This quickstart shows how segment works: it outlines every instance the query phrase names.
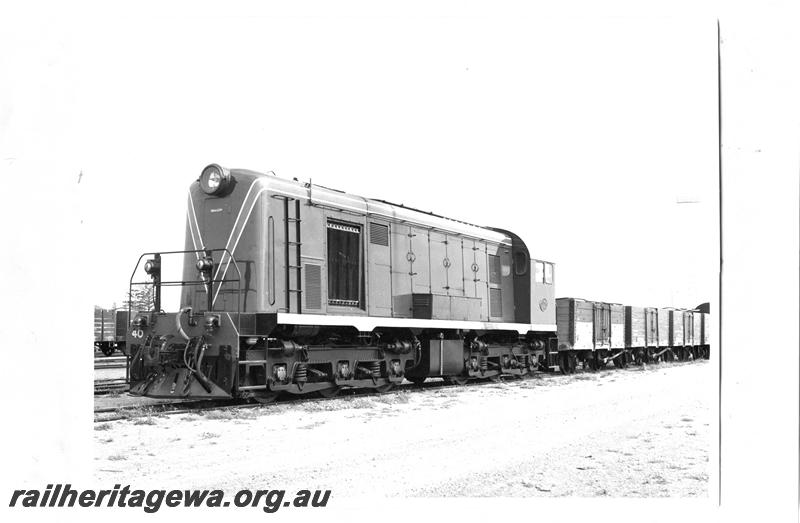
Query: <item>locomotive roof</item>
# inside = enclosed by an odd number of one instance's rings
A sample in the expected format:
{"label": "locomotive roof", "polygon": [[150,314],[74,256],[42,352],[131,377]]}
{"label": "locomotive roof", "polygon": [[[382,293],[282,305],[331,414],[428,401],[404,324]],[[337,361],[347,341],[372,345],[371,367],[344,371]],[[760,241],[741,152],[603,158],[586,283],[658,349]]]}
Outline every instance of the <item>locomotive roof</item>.
{"label": "locomotive roof", "polygon": [[230,169],[230,173],[244,184],[249,186],[248,180],[264,189],[276,190],[284,194],[310,200],[317,205],[325,206],[365,215],[375,215],[428,227],[488,240],[498,243],[511,244],[511,237],[492,228],[473,224],[379,199],[366,198],[316,184],[280,177],[273,173],[267,174],[245,169]]}

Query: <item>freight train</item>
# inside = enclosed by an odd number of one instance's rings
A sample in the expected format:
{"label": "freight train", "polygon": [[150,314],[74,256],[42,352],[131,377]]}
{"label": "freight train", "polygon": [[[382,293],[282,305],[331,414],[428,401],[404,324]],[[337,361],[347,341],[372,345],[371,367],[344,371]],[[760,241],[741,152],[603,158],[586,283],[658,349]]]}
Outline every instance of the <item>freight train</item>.
{"label": "freight train", "polygon": [[[623,318],[649,318],[640,309],[573,299],[555,300],[555,264],[533,255],[520,237],[509,231],[475,225],[381,200],[367,199],[317,185],[241,169],[228,169],[212,163],[189,188],[184,251],[143,253],[135,267],[129,286],[153,285],[154,305],[149,311],[131,311],[126,347],[131,394],[155,397],[248,398],[270,402],[280,393],[334,395],[343,388],[364,387],[383,391],[404,380],[418,383],[435,376],[460,384],[472,379],[498,380],[501,376],[522,376],[536,370],[572,372],[579,361],[593,369],[613,360],[618,365],[662,358],[658,343],[668,343],[682,358],[706,355],[708,346],[684,337],[687,313],[676,310],[650,317],[645,333],[655,318],[669,317],[670,325],[667,338],[642,338],[637,319],[627,337]],[[162,287],[180,287],[180,310],[165,313],[161,307]],[[177,256],[182,260],[182,278],[173,281],[162,277],[162,263]]]}

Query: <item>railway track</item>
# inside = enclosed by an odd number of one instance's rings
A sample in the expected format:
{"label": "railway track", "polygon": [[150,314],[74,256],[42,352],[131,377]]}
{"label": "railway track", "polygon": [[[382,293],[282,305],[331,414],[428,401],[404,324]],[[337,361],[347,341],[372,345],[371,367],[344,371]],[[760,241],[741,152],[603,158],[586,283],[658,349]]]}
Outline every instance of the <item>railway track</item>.
{"label": "railway track", "polygon": [[94,381],[94,395],[100,395],[121,392],[126,392],[129,388],[129,384],[125,378],[116,378],[112,379],[102,379]]}
{"label": "railway track", "polygon": [[125,368],[127,364],[127,358],[124,356],[114,356],[110,357],[96,357],[94,360],[94,370],[102,369],[106,369]]}
{"label": "railway track", "polygon": [[[183,414],[200,411],[244,409],[277,405],[296,404],[300,405],[330,401],[335,398],[314,397],[288,394],[283,394],[272,403],[265,405],[258,403],[250,403],[243,400],[180,400],[173,402],[145,406],[113,407],[98,409],[94,411],[96,423],[144,417]],[[587,371],[565,376],[542,372],[536,372],[520,378],[510,377],[493,380],[471,380],[462,385],[439,378],[434,378],[421,384],[406,383],[396,386],[387,392],[379,392],[373,389],[342,389],[336,397],[341,398],[360,396],[376,396],[401,392],[412,392],[449,387],[469,387],[488,386],[501,382],[511,383],[534,379],[543,379],[560,378],[573,379],[577,376],[599,374],[610,371],[621,371],[612,367],[594,372]],[[673,362],[650,365],[651,367],[685,365],[695,363],[687,360],[687,362]],[[622,370],[636,372],[642,370],[641,366]]]}
{"label": "railway track", "polygon": [[[170,415],[190,413],[200,410],[204,411],[217,410],[244,409],[283,404],[308,404],[329,401],[334,398],[315,397],[300,395],[283,394],[275,401],[269,404],[251,403],[244,400],[179,400],[174,402],[143,406],[117,407],[110,407],[94,410],[95,422],[104,422],[158,415]],[[421,385],[417,385],[410,383],[399,385],[388,391],[382,393],[372,389],[350,389],[342,390],[336,398],[343,398],[359,396],[374,396],[404,391],[440,388],[451,385],[440,379],[438,381],[426,382]],[[492,381],[468,382],[465,386],[477,386]]]}

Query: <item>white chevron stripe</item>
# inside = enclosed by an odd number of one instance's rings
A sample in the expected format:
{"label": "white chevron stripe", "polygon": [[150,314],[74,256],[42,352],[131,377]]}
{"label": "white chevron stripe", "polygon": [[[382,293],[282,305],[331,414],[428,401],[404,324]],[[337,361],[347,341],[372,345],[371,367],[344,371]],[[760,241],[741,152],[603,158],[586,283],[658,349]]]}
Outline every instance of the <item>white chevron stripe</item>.
{"label": "white chevron stripe", "polygon": [[[251,184],[247,192],[237,215],[237,217],[233,225],[228,239],[225,245],[225,248],[231,251],[230,246],[230,242],[233,237],[240,220],[242,213],[250,195],[254,187],[260,180],[256,179]],[[224,259],[225,259],[226,254],[224,251],[221,257],[219,265],[213,279],[215,280],[218,279],[219,272]]]}
{"label": "white chevron stripe", "polygon": [[[252,212],[262,193],[264,193],[268,188],[262,187],[255,195],[245,218],[239,231],[239,233],[233,246],[230,250],[232,255],[235,251],[237,246]],[[220,279],[224,279],[230,264],[231,258],[229,256],[221,277]],[[212,301],[212,308],[220,289],[219,285]]]}

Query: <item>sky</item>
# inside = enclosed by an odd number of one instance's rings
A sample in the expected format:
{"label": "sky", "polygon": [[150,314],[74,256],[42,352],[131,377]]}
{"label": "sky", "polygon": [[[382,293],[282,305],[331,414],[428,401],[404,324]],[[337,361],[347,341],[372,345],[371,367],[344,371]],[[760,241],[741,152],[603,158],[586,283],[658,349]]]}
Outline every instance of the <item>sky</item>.
{"label": "sky", "polygon": [[713,297],[716,281],[718,232],[716,22],[711,18],[573,18],[455,17],[419,18],[132,16],[64,27],[55,19],[17,36],[27,54],[5,56],[5,66],[29,71],[37,82],[11,86],[13,104],[4,106],[3,157],[12,176],[29,162],[36,142],[50,142],[69,166],[52,175],[71,183],[93,272],[84,289],[98,306],[120,304],[140,252],[183,249],[187,189],[207,163],[278,173],[364,196],[390,200],[469,222],[512,230],[524,238],[533,256],[556,262],[557,294],[640,305],[692,307]]}

